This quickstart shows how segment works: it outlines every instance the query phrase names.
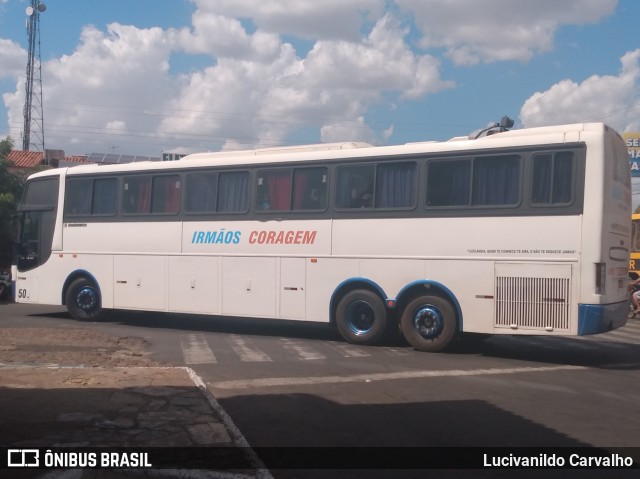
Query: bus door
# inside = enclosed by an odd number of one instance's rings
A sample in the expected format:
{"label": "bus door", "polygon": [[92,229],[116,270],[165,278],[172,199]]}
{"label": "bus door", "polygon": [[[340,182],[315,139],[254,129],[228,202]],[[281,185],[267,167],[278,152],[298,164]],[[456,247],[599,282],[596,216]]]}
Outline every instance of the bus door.
{"label": "bus door", "polygon": [[17,249],[17,265],[18,271],[23,272],[31,270],[44,263],[49,257],[51,253],[51,245],[53,237],[53,227],[45,227],[48,226],[53,226],[53,222],[47,221],[47,213],[52,212],[52,208],[48,210],[35,210],[21,211],[19,222],[18,240]]}
{"label": "bus door", "polygon": [[16,262],[18,272],[24,272],[29,271],[45,263],[51,254],[55,226],[59,183],[58,178],[50,178],[42,180],[36,180],[28,183],[23,202],[18,209],[19,214],[17,235]]}

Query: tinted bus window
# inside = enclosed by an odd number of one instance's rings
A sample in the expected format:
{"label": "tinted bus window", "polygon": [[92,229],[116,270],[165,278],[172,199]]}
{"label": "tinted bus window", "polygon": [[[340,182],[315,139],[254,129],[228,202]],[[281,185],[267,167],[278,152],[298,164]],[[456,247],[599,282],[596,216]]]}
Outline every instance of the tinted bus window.
{"label": "tinted bus window", "polygon": [[573,154],[570,152],[560,152],[555,154],[544,154],[536,155],[533,159],[532,186],[531,191],[531,199],[534,204],[566,204],[571,202],[573,194],[572,188],[573,182]]}
{"label": "tinted bus window", "polygon": [[113,215],[116,213],[117,185],[117,178],[105,178],[103,179],[96,179],[93,184],[92,207],[91,213],[95,215]]}
{"label": "tinted bus window", "polygon": [[337,191],[336,206],[339,208],[371,208],[373,204],[374,165],[360,165],[358,166],[342,166],[337,168]]}
{"label": "tinted bus window", "polygon": [[218,197],[218,204],[217,211],[226,213],[237,212],[247,212],[248,208],[249,176],[249,172],[224,172],[219,174]]}
{"label": "tinted bus window", "polygon": [[64,215],[76,216],[81,215],[114,215],[116,212],[117,182],[117,178],[72,178],[67,180],[66,185]]}
{"label": "tinted bus window", "polygon": [[455,160],[451,161],[433,161],[428,164],[427,181],[426,202],[427,206],[456,206],[469,205],[470,197],[471,160]]}
{"label": "tinted bus window", "polygon": [[475,159],[473,165],[473,184],[472,205],[514,205],[518,203],[520,195],[520,161],[519,157],[512,156],[510,157],[501,157],[479,158]]}
{"label": "tinted bus window", "polygon": [[123,187],[123,212],[126,214],[146,214],[150,213],[151,201],[151,176],[135,176],[124,178]]}
{"label": "tinted bus window", "polygon": [[257,178],[257,185],[256,208],[258,210],[287,211],[291,209],[291,169],[281,170],[259,171]]}
{"label": "tinted bus window", "polygon": [[520,194],[520,166],[521,162],[519,156],[501,156],[499,157],[485,157],[470,159],[442,161],[433,161],[428,164],[426,202],[427,206],[504,206],[515,205],[519,202]]}
{"label": "tinted bus window", "polygon": [[186,185],[185,206],[186,212],[197,213],[211,213],[216,211],[217,190],[218,177],[217,173],[211,172],[199,172],[197,173],[191,173],[186,175]]}
{"label": "tinted bus window", "polygon": [[322,210],[326,209],[327,199],[327,177],[328,179],[327,169],[323,167],[317,168],[295,168],[293,175],[293,210]]}
{"label": "tinted bus window", "polygon": [[415,206],[415,180],[416,164],[412,162],[407,163],[394,163],[382,164],[378,166],[376,180],[375,203],[375,208],[407,208]]}
{"label": "tinted bus window", "polygon": [[178,213],[180,205],[180,179],[178,175],[165,175],[161,176],[154,176],[152,183],[152,192],[151,213],[175,214]]}
{"label": "tinted bus window", "polygon": [[58,189],[59,181],[57,177],[55,178],[39,179],[28,182],[24,198],[24,205],[27,206],[31,205],[36,206],[50,206],[57,207],[58,199]]}
{"label": "tinted bus window", "polygon": [[93,179],[89,178],[78,178],[76,179],[69,179],[66,183],[65,202],[64,213],[68,215],[90,215],[93,192]]}

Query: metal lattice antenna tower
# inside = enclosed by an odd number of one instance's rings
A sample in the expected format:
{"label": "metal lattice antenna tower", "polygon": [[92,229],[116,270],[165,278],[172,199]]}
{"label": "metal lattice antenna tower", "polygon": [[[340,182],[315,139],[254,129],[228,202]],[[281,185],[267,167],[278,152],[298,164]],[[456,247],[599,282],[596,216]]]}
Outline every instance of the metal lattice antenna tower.
{"label": "metal lattice antenna tower", "polygon": [[43,113],[42,90],[39,25],[40,21],[40,14],[46,10],[46,5],[38,0],[31,0],[31,4],[26,10],[27,17],[26,24],[29,45],[26,75],[26,92],[24,110],[23,150],[45,151],[44,144],[44,126]]}

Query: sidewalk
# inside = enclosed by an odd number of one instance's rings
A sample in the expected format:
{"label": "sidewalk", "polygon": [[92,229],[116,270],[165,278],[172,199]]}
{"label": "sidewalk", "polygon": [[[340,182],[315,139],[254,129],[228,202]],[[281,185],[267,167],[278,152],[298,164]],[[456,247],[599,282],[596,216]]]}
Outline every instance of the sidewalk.
{"label": "sidewalk", "polygon": [[[176,477],[254,477],[263,471],[256,471],[261,465],[227,415],[210,394],[198,376],[189,368],[152,367],[70,368],[56,367],[2,367],[0,373],[0,445],[15,448],[47,448],[124,447],[128,448],[157,447],[177,448],[192,447],[223,447],[236,452],[233,456],[233,470],[225,467],[225,473],[189,475],[187,470],[174,471]],[[148,477],[175,477],[167,470],[134,471],[93,469],[72,477],[77,478]],[[61,477],[42,470],[29,477]]]}

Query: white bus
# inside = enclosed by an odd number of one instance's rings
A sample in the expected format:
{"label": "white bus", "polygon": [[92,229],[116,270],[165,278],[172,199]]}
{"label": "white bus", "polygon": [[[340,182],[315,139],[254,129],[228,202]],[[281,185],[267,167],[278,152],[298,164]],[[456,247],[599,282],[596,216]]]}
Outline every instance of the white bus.
{"label": "white bus", "polygon": [[145,310],[334,323],[346,341],[359,344],[376,344],[388,330],[400,328],[407,341],[420,351],[440,351],[461,333],[588,336],[625,325],[630,241],[631,189],[626,147],[619,135],[604,124],[590,123],[507,131],[479,138],[378,147],[357,143],[333,144],[237,152],[192,154],[177,161],[64,167],[34,174],[28,180],[20,209],[16,292],[17,302],[65,305],[75,319],[97,319],[104,309]]}

